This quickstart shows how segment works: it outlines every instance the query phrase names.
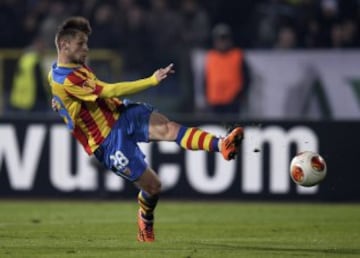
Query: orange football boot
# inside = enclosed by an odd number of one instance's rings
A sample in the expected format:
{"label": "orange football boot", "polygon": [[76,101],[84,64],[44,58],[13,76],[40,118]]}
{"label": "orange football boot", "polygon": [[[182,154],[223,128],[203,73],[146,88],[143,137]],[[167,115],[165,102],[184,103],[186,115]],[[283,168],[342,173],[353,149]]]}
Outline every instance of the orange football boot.
{"label": "orange football boot", "polygon": [[151,242],[155,241],[154,229],[153,228],[153,223],[146,223],[142,218],[141,212],[139,208],[138,215],[138,221],[137,219],[138,225],[138,233],[137,238],[139,242]]}
{"label": "orange football boot", "polygon": [[221,152],[225,160],[230,160],[234,159],[239,150],[240,146],[241,143],[244,137],[244,131],[242,127],[236,127],[225,137],[222,139],[221,146]]}

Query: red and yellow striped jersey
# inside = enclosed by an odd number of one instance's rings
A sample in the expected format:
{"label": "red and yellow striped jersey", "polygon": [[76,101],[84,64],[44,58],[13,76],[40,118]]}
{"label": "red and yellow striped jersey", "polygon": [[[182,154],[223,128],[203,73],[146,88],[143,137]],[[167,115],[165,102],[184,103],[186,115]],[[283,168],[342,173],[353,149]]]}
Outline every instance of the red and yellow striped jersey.
{"label": "red and yellow striped jersey", "polygon": [[52,90],[53,98],[56,102],[59,114],[63,117],[64,121],[72,132],[73,136],[81,143],[89,155],[93,153],[104,140],[110,132],[114,124],[120,116],[120,106],[124,104],[116,97],[133,93],[158,84],[157,79],[153,76],[145,79],[132,82],[126,82],[110,84],[99,80],[88,66],[71,64],[66,65],[54,63],[49,73],[48,80]]}

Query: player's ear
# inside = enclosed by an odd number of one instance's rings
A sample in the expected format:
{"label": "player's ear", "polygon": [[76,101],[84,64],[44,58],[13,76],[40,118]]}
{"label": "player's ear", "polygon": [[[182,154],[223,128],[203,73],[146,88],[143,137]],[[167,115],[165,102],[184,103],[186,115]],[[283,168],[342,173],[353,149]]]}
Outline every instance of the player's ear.
{"label": "player's ear", "polygon": [[59,43],[59,48],[60,50],[64,50],[68,49],[69,45],[69,41],[65,39],[61,39]]}

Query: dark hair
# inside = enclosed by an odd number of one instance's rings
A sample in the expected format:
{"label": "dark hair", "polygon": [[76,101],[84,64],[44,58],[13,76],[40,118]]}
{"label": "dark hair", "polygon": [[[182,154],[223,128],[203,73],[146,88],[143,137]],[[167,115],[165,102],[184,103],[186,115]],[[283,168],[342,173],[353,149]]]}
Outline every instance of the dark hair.
{"label": "dark hair", "polygon": [[55,38],[55,43],[58,48],[60,40],[64,37],[68,37],[68,36],[72,37],[76,35],[76,33],[81,32],[85,33],[86,35],[90,35],[92,30],[88,20],[86,18],[78,16],[74,16],[76,17],[71,17],[67,19],[58,27],[57,32]]}

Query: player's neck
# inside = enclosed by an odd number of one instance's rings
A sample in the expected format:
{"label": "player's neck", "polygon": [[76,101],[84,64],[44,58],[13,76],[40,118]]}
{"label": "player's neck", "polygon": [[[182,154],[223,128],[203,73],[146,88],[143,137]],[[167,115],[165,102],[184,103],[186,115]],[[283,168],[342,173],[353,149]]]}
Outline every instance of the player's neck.
{"label": "player's neck", "polygon": [[63,55],[58,55],[57,64],[61,66],[80,66],[80,64],[76,64],[70,61],[70,59]]}

